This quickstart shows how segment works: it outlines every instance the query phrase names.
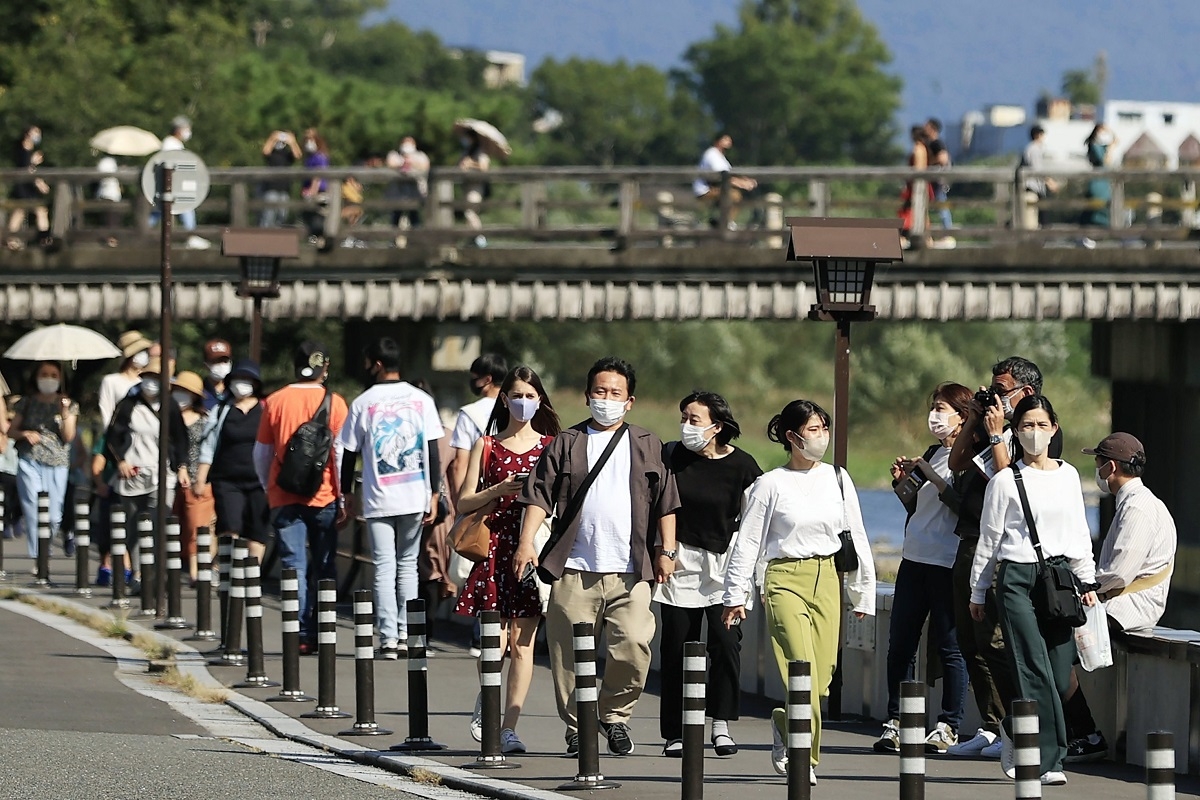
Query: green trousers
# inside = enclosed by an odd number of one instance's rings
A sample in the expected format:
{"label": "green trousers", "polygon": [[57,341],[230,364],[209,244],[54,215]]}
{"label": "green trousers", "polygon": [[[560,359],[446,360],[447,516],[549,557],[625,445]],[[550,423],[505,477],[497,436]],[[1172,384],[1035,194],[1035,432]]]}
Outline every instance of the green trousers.
{"label": "green trousers", "polygon": [[[807,559],[779,559],[771,561],[766,568],[764,582],[765,607],[774,652],[786,692],[788,681],[788,662],[794,660],[810,662],[812,684],[812,737],[811,764],[818,765],[821,733],[820,698],[827,695],[836,664],[841,616],[841,585],[832,557]],[[775,714],[774,719],[786,725],[786,715]],[[786,728],[779,729],[786,742]]]}
{"label": "green trousers", "polygon": [[[1070,676],[1076,652],[1072,627],[1063,623],[1048,623],[1037,618],[1030,595],[1038,572],[1038,565],[1003,561],[999,570],[996,589],[1004,638],[1010,658],[1017,699],[1034,699],[1038,705],[1041,773],[1062,770],[1067,744],[1067,735],[1063,702],[1069,688]],[[1012,734],[1011,716],[1005,719],[1005,729]]]}
{"label": "green trousers", "polygon": [[961,539],[959,544],[952,572],[953,599],[956,633],[960,651],[966,663],[971,686],[984,729],[998,736],[1000,732],[1000,724],[1013,697],[1010,662],[1006,650],[999,620],[994,587],[988,590],[985,604],[985,618],[983,622],[974,622],[969,610],[971,592],[970,577],[978,539]]}

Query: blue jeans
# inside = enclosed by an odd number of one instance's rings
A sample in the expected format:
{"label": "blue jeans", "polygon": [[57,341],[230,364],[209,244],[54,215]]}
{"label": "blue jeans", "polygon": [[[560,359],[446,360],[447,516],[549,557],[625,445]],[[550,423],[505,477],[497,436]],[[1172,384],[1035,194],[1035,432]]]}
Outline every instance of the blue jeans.
{"label": "blue jeans", "polygon": [[[946,203],[948,195],[946,186],[939,183],[934,183],[934,199],[935,203]],[[939,211],[942,227],[948,230],[952,228],[952,222],[951,213],[948,207],[941,207]]]}
{"label": "blue jeans", "polygon": [[373,555],[375,610],[381,640],[405,642],[407,638],[407,618],[401,612],[408,600],[419,598],[418,556],[420,551],[423,513],[368,519],[367,523]]}
{"label": "blue jeans", "polygon": [[[279,227],[286,224],[288,216],[288,208],[284,206],[269,206],[262,209],[260,213],[259,226],[264,228]],[[278,190],[265,190],[262,194],[262,200],[267,203],[275,203],[286,204],[290,199],[289,192]]]}
{"label": "blue jeans", "polygon": [[[197,224],[195,210],[179,212],[172,215],[178,218],[179,226],[185,231],[189,232],[195,230]],[[149,220],[150,227],[157,227],[161,220],[161,211],[155,208],[151,213]]]}
{"label": "blue jeans", "polygon": [[929,647],[937,649],[943,668],[942,710],[937,719],[957,732],[962,721],[968,686],[966,664],[958,646],[954,623],[952,569],[903,559],[897,574],[890,627],[887,663],[888,694],[888,719],[899,718],[899,690],[901,681],[911,676],[911,666],[918,651],[922,629],[927,618],[929,622]]}
{"label": "blue jeans", "polygon": [[[296,570],[298,581],[299,605],[301,610],[300,633],[302,642],[315,640],[314,613],[317,583],[321,579],[336,578],[336,553],[337,547],[336,502],[323,507],[315,507],[297,504],[286,505],[272,510],[272,525],[276,534],[282,566]],[[313,570],[309,573],[307,548],[311,548]]]}
{"label": "blue jeans", "polygon": [[18,494],[26,527],[28,554],[31,559],[37,558],[38,536],[37,512],[39,491],[49,494],[49,507],[51,540],[59,530],[62,522],[64,501],[69,469],[67,466],[55,467],[23,457],[18,460],[17,486]]}

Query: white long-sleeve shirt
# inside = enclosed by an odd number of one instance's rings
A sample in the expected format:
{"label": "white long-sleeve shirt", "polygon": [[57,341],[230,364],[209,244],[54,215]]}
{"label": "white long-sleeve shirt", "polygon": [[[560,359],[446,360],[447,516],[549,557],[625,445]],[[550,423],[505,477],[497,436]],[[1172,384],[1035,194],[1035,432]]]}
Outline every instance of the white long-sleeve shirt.
{"label": "white long-sleeve shirt", "polygon": [[876,594],[874,565],[855,487],[848,473],[842,470],[845,500],[844,504],[833,465],[822,463],[809,470],[797,470],[781,467],[762,475],[746,492],[739,532],[727,570],[722,605],[752,607],[755,584],[761,585],[766,566],[773,559],[799,559],[831,556],[840,549],[839,533],[849,527],[859,560],[859,569],[848,574],[847,592],[854,611],[874,615]]}
{"label": "white long-sleeve shirt", "polygon": [[[1176,553],[1177,535],[1175,523],[1166,507],[1138,477],[1129,481],[1117,492],[1115,514],[1101,552],[1096,577],[1102,594],[1128,586],[1136,579],[1153,575],[1171,566]],[[1111,598],[1105,604],[1106,611],[1120,623],[1125,631],[1153,627],[1165,611],[1170,583],[1170,577],[1156,586]]]}
{"label": "white long-sleeve shirt", "polygon": [[[1089,584],[1095,580],[1095,567],[1091,551],[1091,540],[1078,472],[1069,463],[1057,461],[1058,469],[1046,470],[1031,468],[1021,460],[1019,464],[1045,560],[1058,555],[1066,557],[1074,574],[1084,583]],[[986,489],[980,523],[980,536],[971,573],[972,603],[982,604],[993,581],[996,565],[1004,561],[1027,564],[1037,563],[1038,557],[1031,540],[1012,469],[1004,469],[990,480]]]}

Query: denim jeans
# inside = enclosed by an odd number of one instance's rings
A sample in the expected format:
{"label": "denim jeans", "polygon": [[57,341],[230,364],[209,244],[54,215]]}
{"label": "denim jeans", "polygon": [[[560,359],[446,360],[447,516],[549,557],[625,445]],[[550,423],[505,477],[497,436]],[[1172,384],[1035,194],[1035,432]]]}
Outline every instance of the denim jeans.
{"label": "denim jeans", "polygon": [[[185,231],[189,232],[195,230],[197,225],[195,210],[178,212],[172,214],[177,218],[179,226]],[[157,209],[152,209],[149,221],[150,227],[157,227],[161,220],[161,211]]]}
{"label": "denim jeans", "polygon": [[401,612],[408,600],[419,598],[418,554],[420,550],[423,513],[368,519],[367,524],[373,553],[375,610],[381,641],[394,641],[405,642],[407,638],[407,618]]}
{"label": "denim jeans", "polygon": [[[262,209],[260,213],[259,227],[269,228],[283,226],[287,221],[289,209],[285,206],[269,206]],[[266,203],[274,203],[285,204],[289,202],[290,198],[288,191],[274,190],[265,190],[262,194],[262,200]]]}
{"label": "denim jeans", "polygon": [[942,709],[937,718],[957,733],[962,720],[967,691],[967,675],[965,661],[959,649],[954,624],[952,568],[921,563],[905,559],[901,561],[896,580],[890,628],[887,661],[888,693],[888,719],[899,718],[899,690],[901,681],[909,677],[914,657],[917,653],[925,620],[929,619],[929,647],[936,649],[943,666]]}
{"label": "denim jeans", "polygon": [[[934,183],[934,201],[938,204],[943,204],[947,202],[948,195],[946,186],[944,184]],[[950,208],[942,206],[938,211],[940,218],[942,227],[947,230],[951,229],[953,226]]]}
{"label": "denim jeans", "polygon": [[[299,605],[301,610],[300,633],[302,641],[315,641],[314,613],[317,583],[321,579],[336,578],[337,529],[335,524],[337,511],[336,502],[323,507],[315,507],[297,504],[286,505],[272,510],[272,523],[280,552],[282,567],[296,569],[298,581]],[[313,571],[308,571],[308,554],[306,547],[311,549]]]}
{"label": "denim jeans", "polygon": [[69,470],[67,466],[54,467],[26,458],[20,458],[18,462],[17,487],[23,515],[25,522],[29,557],[34,560],[37,556],[38,538],[37,512],[39,491],[49,494],[49,508],[51,540],[58,531],[62,522],[64,500]]}

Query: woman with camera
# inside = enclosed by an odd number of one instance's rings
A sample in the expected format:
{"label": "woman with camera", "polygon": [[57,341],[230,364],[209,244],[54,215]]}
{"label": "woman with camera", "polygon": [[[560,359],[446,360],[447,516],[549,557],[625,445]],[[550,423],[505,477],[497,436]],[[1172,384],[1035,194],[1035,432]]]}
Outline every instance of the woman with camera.
{"label": "woman with camera", "polygon": [[917,459],[897,458],[891,467],[893,486],[907,512],[902,558],[896,577],[887,658],[888,708],[883,734],[874,745],[875,752],[900,752],[899,700],[900,682],[910,678],[911,665],[918,651],[922,629],[929,620],[929,645],[936,650],[943,669],[942,705],[935,728],[926,738],[926,752],[940,754],[957,743],[967,690],[966,666],[956,639],[953,603],[952,570],[958,545],[951,471],[948,462],[953,443],[962,431],[972,397],[968,387],[955,383],[941,383],[931,395],[927,424],[931,435],[938,440]]}
{"label": "woman with camera", "polygon": [[[499,611],[501,619],[500,653],[509,652],[510,657],[506,684],[506,699],[501,732],[502,753],[523,753],[527,750],[515,731],[532,678],[535,635],[542,610],[536,577],[515,574],[513,558],[520,540],[523,505],[514,502],[545,448],[561,430],[559,419],[537,374],[526,365],[513,368],[502,383],[499,396],[485,431],[500,431],[493,435],[483,435],[472,449],[457,506],[458,514],[468,514],[486,506],[491,509],[486,520],[492,536],[487,558],[475,564],[463,586],[454,613],[475,617],[485,610]],[[471,721],[471,734],[478,742],[482,737],[479,699]]]}
{"label": "woman with camera", "polygon": [[672,580],[656,585],[653,599],[660,604],[661,626],[660,663],[663,691],[660,706],[660,732],[665,742],[663,756],[683,757],[682,725],[685,642],[701,640],[702,624],[707,617],[707,648],[709,664],[706,698],[708,715],[712,720],[711,741],[718,756],[732,756],[739,750],[727,723],[739,718],[741,626],[725,627],[721,622],[723,592],[727,566],[737,532],[743,494],[762,473],[753,456],[729,444],[741,431],[724,397],[711,392],[695,391],[681,401],[681,440],[665,444],[664,461],[675,476],[682,504],[676,515],[677,552]]}
{"label": "woman with camera", "polygon": [[[1067,783],[1062,767],[1067,750],[1067,735],[1062,700],[1067,693],[1076,652],[1071,623],[1048,618],[1044,608],[1035,608],[1041,566],[1067,566],[1081,587],[1091,586],[1096,575],[1079,474],[1068,462],[1048,457],[1049,442],[1058,429],[1058,419],[1049,400],[1039,394],[1023,398],[1014,409],[1012,425],[1024,453],[1020,460],[991,479],[985,492],[979,540],[971,575],[971,616],[978,621],[983,620],[986,591],[995,583],[996,599],[1018,697],[1033,699],[1038,704],[1041,782],[1049,786]],[[1012,778],[1014,765],[1010,715],[1001,725],[1003,770]],[[1097,602],[1094,591],[1083,591],[1082,604],[1090,606]]]}
{"label": "woman with camera", "polygon": [[[855,487],[846,470],[822,462],[829,443],[830,415],[810,400],[794,400],[766,426],[769,440],[782,444],[789,457],[787,464],[761,476],[746,494],[739,532],[726,573],[723,622],[728,627],[739,624],[752,604],[756,585],[761,587],[774,652],[785,686],[790,660],[810,662],[812,685],[812,734],[810,782],[815,785],[821,735],[820,698],[827,693],[835,667],[842,610],[841,585],[834,558],[845,550],[857,557],[857,567],[848,572],[846,586],[849,603],[858,618],[875,613],[875,572]],[[786,715],[782,707],[772,711],[772,765],[779,775],[787,772]]]}

